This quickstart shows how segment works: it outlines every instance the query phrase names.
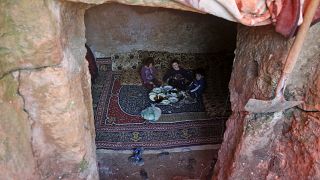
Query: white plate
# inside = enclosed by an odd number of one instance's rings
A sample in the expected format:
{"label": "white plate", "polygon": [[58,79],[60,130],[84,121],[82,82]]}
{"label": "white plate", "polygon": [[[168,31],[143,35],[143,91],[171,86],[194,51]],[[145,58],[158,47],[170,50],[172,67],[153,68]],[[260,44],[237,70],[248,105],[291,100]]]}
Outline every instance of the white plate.
{"label": "white plate", "polygon": [[156,93],[161,93],[162,89],[160,88],[154,88],[152,91]]}
{"label": "white plate", "polygon": [[158,94],[154,92],[150,92],[149,95],[149,96]]}
{"label": "white plate", "polygon": [[161,104],[166,105],[170,104],[170,101],[168,100],[163,100],[162,99]]}
{"label": "white plate", "polygon": [[151,94],[150,96],[149,94],[149,98],[151,101],[155,101],[156,94],[155,96],[155,94]]}
{"label": "white plate", "polygon": [[177,93],[171,93],[167,96],[173,97],[177,97],[178,96]]}
{"label": "white plate", "polygon": [[174,103],[178,102],[178,98],[174,97],[171,97],[167,99],[172,103]]}
{"label": "white plate", "polygon": [[166,91],[169,91],[173,89],[173,87],[169,85],[167,85],[162,88]]}

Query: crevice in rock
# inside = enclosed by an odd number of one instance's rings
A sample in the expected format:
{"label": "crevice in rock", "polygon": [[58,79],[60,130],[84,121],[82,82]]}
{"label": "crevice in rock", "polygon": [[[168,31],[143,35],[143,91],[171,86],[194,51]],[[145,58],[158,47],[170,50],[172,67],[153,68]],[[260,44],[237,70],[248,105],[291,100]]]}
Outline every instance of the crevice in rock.
{"label": "crevice in rock", "polygon": [[297,106],[296,108],[304,112],[320,112],[320,110],[309,110],[305,109],[302,107]]}
{"label": "crevice in rock", "polygon": [[[23,104],[23,110],[27,115],[27,117],[29,121],[30,133],[31,131],[30,138],[30,145],[32,150],[32,154],[35,159],[36,167],[36,172],[40,173],[39,168],[39,164],[36,153],[35,152],[33,142],[33,136],[32,134],[33,130],[34,120],[31,118],[30,113],[27,109],[26,107],[26,103],[25,98],[20,91],[21,80],[20,78],[22,69],[20,69],[13,72],[12,73],[12,74],[15,73],[17,74],[18,86],[17,91],[17,95],[22,98]],[[36,69],[38,69],[37,67]]]}
{"label": "crevice in rock", "polygon": [[0,80],[6,76],[7,75],[12,74],[16,72],[23,71],[31,71],[36,70],[34,71],[44,69],[50,67],[58,67],[61,65],[59,64],[55,64],[57,65],[42,66],[38,67],[22,68],[13,69],[5,73],[1,76],[0,75]]}

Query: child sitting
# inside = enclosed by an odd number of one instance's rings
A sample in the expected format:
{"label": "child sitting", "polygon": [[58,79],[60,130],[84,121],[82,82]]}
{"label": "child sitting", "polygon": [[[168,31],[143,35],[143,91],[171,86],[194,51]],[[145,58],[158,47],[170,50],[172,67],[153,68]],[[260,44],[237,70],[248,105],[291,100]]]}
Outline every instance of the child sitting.
{"label": "child sitting", "polygon": [[204,74],[202,69],[197,69],[195,72],[195,78],[191,84],[190,83],[188,90],[189,88],[189,93],[192,98],[197,98],[195,99],[201,98],[201,96],[204,90],[205,86]]}
{"label": "child sitting", "polygon": [[154,63],[153,58],[151,57],[147,57],[149,58],[145,58],[143,63],[144,65],[141,69],[140,75],[143,82],[143,86],[144,86],[148,89],[153,89],[153,88],[161,85],[161,83],[160,81],[156,79],[156,74],[157,72],[153,65]]}

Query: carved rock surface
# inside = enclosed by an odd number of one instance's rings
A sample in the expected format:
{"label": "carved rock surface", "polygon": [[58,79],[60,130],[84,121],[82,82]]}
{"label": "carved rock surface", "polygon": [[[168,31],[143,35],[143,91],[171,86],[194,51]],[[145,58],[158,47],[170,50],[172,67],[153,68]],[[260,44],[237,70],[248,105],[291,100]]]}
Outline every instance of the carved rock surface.
{"label": "carved rock surface", "polygon": [[36,169],[36,162],[34,158],[32,147],[30,143],[31,139],[31,129],[30,124],[28,118],[28,114],[24,110],[24,105],[23,98],[19,95],[18,90],[18,74],[20,73],[15,73],[15,77],[11,74],[7,75],[0,80],[0,150],[0,179],[6,179],[10,178],[15,179],[25,179],[26,176],[30,179],[39,179],[38,173]]}
{"label": "carved rock surface", "polygon": [[94,144],[91,133],[91,127],[88,114],[86,108],[83,91],[82,87],[78,86],[82,84],[80,74],[69,75],[63,68],[53,68],[49,67],[38,71],[26,72],[22,72],[20,78],[20,92],[25,100],[25,108],[29,115],[32,126],[32,142],[34,153],[39,164],[39,169],[42,177],[61,177],[65,176],[77,178],[78,173],[81,178],[82,173],[87,173],[95,169],[95,153],[92,148]]}
{"label": "carved rock surface", "polygon": [[[207,15],[196,13],[160,8],[155,8],[136,6],[132,6],[117,4],[104,4],[90,8],[86,11],[85,16],[86,32],[87,44],[93,47],[94,51],[104,54],[107,57],[122,53],[131,53],[138,50],[147,51],[163,51],[173,53],[214,53],[224,51],[233,51],[235,47],[236,25],[235,23],[207,14]],[[137,58],[131,58],[130,61],[135,61]],[[227,34],[230,36],[223,36]],[[120,60],[120,58],[115,60]]]}
{"label": "carved rock surface", "polygon": [[0,179],[98,179],[94,140],[95,136],[91,95],[90,76],[88,70],[88,65],[85,60],[85,42],[84,11],[91,5],[85,4],[54,1],[22,1],[1,1],[0,40],[1,44],[0,49],[0,109],[0,131]]}
{"label": "carved rock surface", "polygon": [[0,16],[1,17],[0,24],[0,77],[9,72],[20,69],[30,69],[59,64],[62,57],[60,45],[59,27],[58,26],[57,20],[48,4],[43,0],[31,2],[27,0],[23,0],[21,1],[0,1],[0,9],[1,7]]}
{"label": "carved rock surface", "polygon": [[215,179],[319,179],[320,175],[319,156],[319,124],[320,120],[319,103],[319,98],[320,94],[319,87],[320,80],[319,76],[320,56],[319,46],[320,38],[320,26],[319,24],[312,27],[306,40],[294,70],[289,78],[285,93],[286,100],[304,100],[304,103],[298,107],[281,112],[273,113],[250,114],[244,111],[244,106],[249,98],[253,98],[265,100],[271,100],[274,96],[274,90],[281,72],[289,48],[293,41],[284,39],[273,31],[271,27],[260,27],[250,28],[242,26],[238,27],[237,49],[235,53],[234,67],[229,86],[230,88],[232,108],[233,112],[227,123],[227,128],[224,136],[224,140],[219,153],[219,158],[215,168]]}

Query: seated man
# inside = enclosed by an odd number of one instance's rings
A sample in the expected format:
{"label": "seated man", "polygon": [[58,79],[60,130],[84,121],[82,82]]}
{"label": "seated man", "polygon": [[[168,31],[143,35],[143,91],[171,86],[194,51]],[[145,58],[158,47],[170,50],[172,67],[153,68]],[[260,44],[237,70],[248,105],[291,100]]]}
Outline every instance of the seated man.
{"label": "seated man", "polygon": [[188,71],[183,68],[179,66],[179,61],[175,59],[171,61],[171,67],[164,76],[163,79],[163,81],[172,86],[180,90],[187,90],[189,84],[192,80],[192,75]]}

